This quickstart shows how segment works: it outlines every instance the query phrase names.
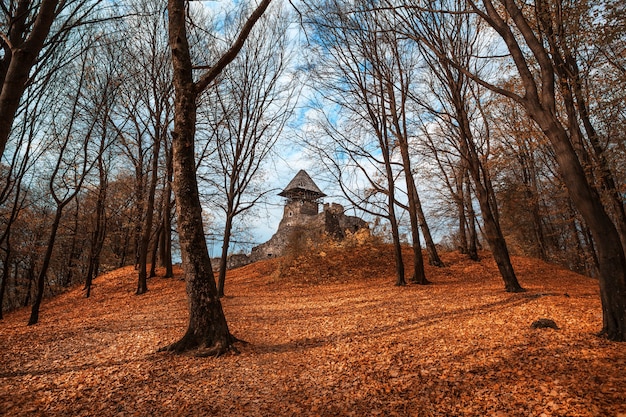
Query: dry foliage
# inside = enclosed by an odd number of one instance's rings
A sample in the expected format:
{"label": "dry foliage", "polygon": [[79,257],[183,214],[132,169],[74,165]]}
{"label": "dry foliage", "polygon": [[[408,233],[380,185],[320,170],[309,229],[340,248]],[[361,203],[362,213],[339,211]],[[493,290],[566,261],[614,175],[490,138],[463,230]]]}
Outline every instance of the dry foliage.
{"label": "dry foliage", "polygon": [[[185,330],[187,317],[184,283],[179,279],[150,279],[148,294],[133,296],[137,274],[129,267],[97,278],[90,300],[78,288],[43,304],[40,324],[27,328],[28,309],[10,313],[0,326],[0,415],[92,416],[99,415],[212,415],[253,416],[348,415],[363,416],[626,416],[626,346],[595,337],[602,323],[597,281],[528,258],[513,258],[520,281],[529,291],[521,294],[506,294],[493,261],[486,252],[481,263],[473,263],[457,253],[444,254],[445,268],[426,270],[433,285],[394,287],[391,248],[369,244],[348,248],[336,247],[318,248],[293,260],[278,274],[280,258],[229,271],[224,307],[232,333],[250,343],[239,346],[240,354],[229,354],[218,359],[155,353],[158,348],[179,338]],[[561,329],[531,329],[531,323],[540,318],[552,318]]]}

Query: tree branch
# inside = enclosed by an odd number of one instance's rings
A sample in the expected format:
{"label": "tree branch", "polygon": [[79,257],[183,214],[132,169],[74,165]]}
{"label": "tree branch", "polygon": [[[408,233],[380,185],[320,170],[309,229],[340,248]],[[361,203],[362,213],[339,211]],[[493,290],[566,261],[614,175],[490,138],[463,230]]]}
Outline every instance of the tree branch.
{"label": "tree branch", "polygon": [[254,11],[247,20],[237,38],[231,46],[209,70],[201,76],[199,80],[195,84],[195,92],[198,94],[205,90],[217,77],[230,62],[232,62],[241,50],[253,27],[263,14],[272,0],[262,0],[258,7]]}

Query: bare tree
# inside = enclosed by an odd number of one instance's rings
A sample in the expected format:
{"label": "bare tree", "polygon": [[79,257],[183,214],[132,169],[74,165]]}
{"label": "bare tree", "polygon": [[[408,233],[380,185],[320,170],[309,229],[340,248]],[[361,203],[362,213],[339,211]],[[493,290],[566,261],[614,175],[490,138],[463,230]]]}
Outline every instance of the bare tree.
{"label": "bare tree", "polygon": [[[601,334],[612,340],[626,340],[626,259],[618,231],[602,202],[599,194],[586,177],[584,165],[576,151],[576,138],[572,128],[576,121],[558,106],[559,96],[567,94],[559,84],[558,56],[553,55],[545,34],[536,23],[542,19],[536,13],[542,9],[538,2],[519,4],[514,0],[493,1],[489,0],[478,1],[469,0],[456,2],[458,7],[446,10],[455,14],[472,12],[492,29],[508,52],[507,58],[522,86],[522,93],[496,84],[461,62],[439,52],[438,57],[475,82],[514,101],[524,108],[528,114],[549,140],[572,202],[584,219],[591,233],[597,252],[600,275],[600,290],[603,309],[603,325]],[[403,16],[426,12],[419,4],[415,7],[394,9]],[[417,40],[426,45],[433,51],[437,50],[433,44],[423,38]],[[436,2],[431,7],[445,9],[440,3]]]}
{"label": "bare tree", "polygon": [[180,340],[161,349],[169,351],[180,352],[191,350],[198,350],[203,354],[220,354],[229,349],[235,340],[229,330],[219,299],[203,229],[202,212],[195,169],[196,165],[194,152],[198,96],[214,82],[227,65],[231,63],[240,51],[254,26],[270,4],[270,0],[262,0],[248,18],[236,38],[214,63],[194,81],[192,61],[187,32],[187,8],[183,0],[168,0],[168,22],[170,47],[172,52],[173,80],[175,95],[174,131],[172,132],[173,148],[174,188],[176,199],[179,238],[187,288],[190,315],[187,332]]}
{"label": "bare tree", "polygon": [[[54,149],[56,156],[48,182],[48,191],[56,206],[44,255],[37,279],[37,288],[36,297],[31,310],[31,314],[28,324],[33,325],[39,321],[39,312],[44,293],[44,285],[52,257],[56,239],[64,208],[76,197],[80,190],[88,172],[93,166],[90,143],[97,123],[98,118],[89,118],[85,119],[81,113],[81,92],[89,72],[85,53],[77,70],[79,79],[75,92],[69,98],[68,106],[70,114],[55,118],[61,123],[53,123],[51,133],[58,147]],[[78,129],[82,129],[79,136],[84,139],[80,142],[73,140]],[[103,107],[102,103],[97,107]]]}
{"label": "bare tree", "polygon": [[[455,2],[445,0],[437,3],[434,10],[420,10],[419,12],[400,15],[400,22],[408,27],[407,35],[416,40],[422,46],[423,56],[431,69],[433,76],[437,78],[442,89],[440,103],[451,108],[447,116],[450,122],[449,126],[458,142],[458,149],[471,176],[481,209],[485,234],[505,285],[505,290],[509,292],[524,291],[518,281],[511,263],[507,246],[498,219],[498,209],[488,169],[481,160],[480,153],[476,138],[480,126],[470,116],[470,103],[474,102],[480,111],[480,99],[472,99],[477,93],[468,76],[456,66],[478,71],[477,64],[473,57],[480,53],[479,32],[474,20],[462,10],[458,13],[441,11],[435,9],[455,10]],[[488,133],[488,120],[475,111],[482,122],[484,132]],[[436,115],[438,110],[432,109]]]}
{"label": "bare tree", "polygon": [[287,33],[289,19],[283,12],[272,12],[261,19],[232,65],[225,69],[218,83],[209,91],[207,116],[209,127],[215,138],[210,145],[216,147],[215,158],[201,163],[201,168],[206,165],[202,179],[210,184],[212,189],[219,190],[210,203],[216,205],[225,215],[218,280],[218,296],[223,297],[230,242],[236,217],[253,208],[268,192],[267,188],[260,190],[254,184],[262,179],[262,167],[292,113],[298,93],[297,79],[290,71],[290,54]]}
{"label": "bare tree", "polygon": [[32,1],[28,0],[19,0],[8,2],[2,2],[0,20],[0,155],[4,152],[22,96],[37,72],[33,73],[33,67],[39,66],[54,54],[54,48],[69,36],[72,29],[86,23],[100,0],[71,0],[67,1],[51,0]]}
{"label": "bare tree", "polygon": [[[314,145],[323,160],[327,160],[341,181],[351,161],[361,176],[367,179],[368,187],[364,195],[359,198],[340,181],[340,186],[347,191],[346,198],[364,210],[364,201],[377,203],[376,194],[383,194],[387,201],[383,209],[390,224],[396,264],[397,285],[405,285],[404,268],[402,259],[400,233],[396,205],[407,209],[410,217],[414,264],[412,280],[418,283],[427,283],[424,271],[419,232],[420,202],[415,183],[409,149],[411,118],[407,91],[413,83],[411,71],[415,71],[415,56],[405,42],[394,36],[382,19],[377,18],[367,2],[355,6],[345,2],[329,1],[320,8],[311,6],[310,17],[312,28],[315,32],[314,40],[319,46],[318,62],[315,63],[316,79],[326,98],[334,107],[326,117],[326,132],[337,152],[332,152],[323,144]],[[400,173],[404,176],[408,204],[400,201],[401,192],[397,182]],[[422,213],[422,225],[427,237],[429,233]],[[349,125],[338,127],[344,117]],[[432,250],[433,258],[437,264],[436,250]]]}
{"label": "bare tree", "polygon": [[135,228],[133,236],[133,244],[136,255],[135,265],[138,270],[137,295],[147,292],[148,268],[147,264],[151,245],[156,246],[155,211],[160,211],[162,206],[157,207],[156,200],[157,188],[166,174],[163,165],[162,149],[167,145],[168,134],[173,118],[173,93],[171,81],[171,67],[167,42],[162,14],[165,2],[142,1],[132,5],[133,16],[119,23],[118,31],[124,31],[127,35],[120,46],[124,48],[124,55],[118,59],[124,71],[124,80],[119,90],[118,109],[110,119],[111,124],[117,132],[122,150],[132,163],[135,175]]}
{"label": "bare tree", "polygon": [[[480,6],[472,1],[468,1],[472,10],[494,29],[506,45],[524,88],[524,95],[500,88],[474,76],[475,80],[485,86],[512,99],[524,107],[529,115],[543,131],[554,149],[557,161],[573,203],[584,218],[591,232],[597,250],[600,273],[600,288],[603,310],[603,325],[601,333],[611,340],[626,341],[626,258],[617,229],[608,214],[597,192],[587,180],[584,169],[576,153],[571,132],[562,122],[557,106],[556,63],[547,45],[543,43],[541,34],[534,30],[532,23],[534,10],[522,9],[512,0],[504,0],[499,3],[500,9],[490,0],[484,0]],[[528,65],[530,58],[537,62],[537,66],[532,68]],[[506,13],[510,18],[506,18],[502,13]]]}
{"label": "bare tree", "polygon": [[107,224],[107,197],[111,167],[111,154],[110,147],[114,140],[115,130],[111,128],[110,122],[114,109],[118,103],[116,99],[123,80],[120,70],[117,52],[118,50],[114,37],[101,36],[97,38],[96,45],[90,52],[89,60],[92,64],[87,85],[83,92],[84,110],[96,123],[93,134],[97,137],[98,148],[94,163],[97,169],[97,181],[93,188],[93,193],[95,197],[93,217],[90,222],[89,251],[85,279],[85,285],[86,297],[90,297],[92,284],[100,269],[101,254],[106,240]]}

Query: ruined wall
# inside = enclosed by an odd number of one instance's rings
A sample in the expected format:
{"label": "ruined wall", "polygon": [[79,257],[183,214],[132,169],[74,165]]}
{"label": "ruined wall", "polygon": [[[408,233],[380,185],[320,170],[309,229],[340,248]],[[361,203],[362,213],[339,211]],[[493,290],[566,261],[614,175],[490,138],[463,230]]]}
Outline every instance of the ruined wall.
{"label": "ruined wall", "polygon": [[[335,203],[325,204],[322,212],[318,214],[318,203],[306,202],[312,204],[303,204],[299,201],[291,201],[285,207],[283,217],[275,234],[266,242],[253,248],[249,255],[237,254],[229,256],[227,264],[228,269],[239,267],[261,260],[285,255],[290,248],[307,244],[309,240],[314,242],[321,239],[324,234],[339,240],[346,238],[346,231],[355,232],[368,226],[366,222],[357,217],[345,215],[343,206]],[[214,269],[219,265],[219,257],[213,260]]]}
{"label": "ruined wall", "polygon": [[294,226],[304,222],[308,221],[309,217],[318,215],[319,207],[318,202],[302,200],[291,200],[285,205],[283,217],[280,224],[284,227],[289,226]]}
{"label": "ruined wall", "polygon": [[337,239],[343,239],[346,235],[346,230],[352,232],[368,227],[367,223],[360,218],[345,215],[343,206],[335,203],[330,204],[326,203],[323,212],[312,215],[307,214],[307,211],[297,211],[298,207],[286,206],[284,216],[280,223],[277,231],[272,238],[263,244],[253,248],[250,256],[251,262],[284,255],[288,250],[290,245],[296,245],[308,239],[314,241],[318,240],[325,234]]}

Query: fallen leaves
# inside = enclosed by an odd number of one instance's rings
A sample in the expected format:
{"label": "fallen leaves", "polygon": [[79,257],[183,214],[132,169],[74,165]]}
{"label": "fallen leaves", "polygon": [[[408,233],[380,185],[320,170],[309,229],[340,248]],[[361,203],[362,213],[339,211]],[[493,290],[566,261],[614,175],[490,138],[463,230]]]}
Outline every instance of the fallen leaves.
{"label": "fallen leaves", "polygon": [[[250,344],[238,346],[242,354],[214,359],[156,353],[158,348],[180,338],[186,327],[187,313],[184,283],[178,279],[150,279],[148,294],[134,296],[135,272],[128,267],[97,278],[91,299],[84,299],[80,288],[44,303],[41,323],[27,328],[28,310],[12,312],[0,325],[0,415],[232,415],[259,416],[288,415],[483,416],[614,416],[626,414],[625,345],[594,337],[601,324],[601,312],[596,281],[532,259],[513,258],[519,279],[529,292],[521,294],[505,294],[494,261],[484,252],[480,264],[469,261],[457,253],[444,254],[445,268],[427,268],[427,275],[434,285],[394,287],[391,248],[363,246],[325,249],[293,260],[297,266],[288,277],[277,275],[282,259],[268,260],[229,272],[223,304],[232,333]],[[550,317],[561,329],[530,329],[531,322]]]}

